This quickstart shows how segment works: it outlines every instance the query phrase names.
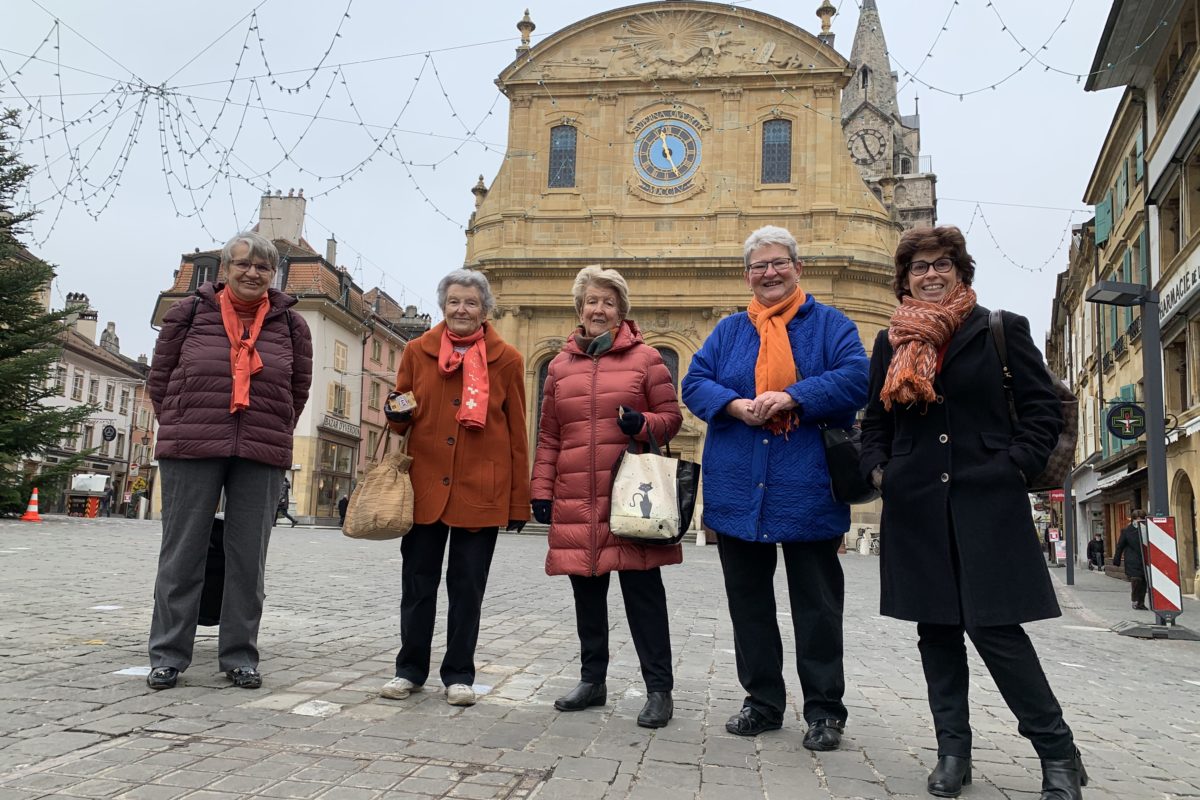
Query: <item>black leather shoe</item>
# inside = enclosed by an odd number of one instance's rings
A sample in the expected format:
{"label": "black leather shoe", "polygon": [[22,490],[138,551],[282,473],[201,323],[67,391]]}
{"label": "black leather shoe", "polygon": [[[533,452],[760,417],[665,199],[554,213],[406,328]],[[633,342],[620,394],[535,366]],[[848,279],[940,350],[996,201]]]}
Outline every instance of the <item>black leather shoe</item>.
{"label": "black leather shoe", "polygon": [[837,749],[840,745],[841,737],[845,724],[833,718],[815,720],[811,723],[802,743],[805,748],[814,751],[829,751]]}
{"label": "black leather shoe", "polygon": [[1069,759],[1040,759],[1043,774],[1042,791],[1039,800],[1082,800],[1081,786],[1087,786],[1088,776],[1082,764],[1080,753],[1076,750],[1074,757]]}
{"label": "black leather shoe", "polygon": [[239,667],[232,670],[227,671],[226,675],[232,681],[234,686],[239,688],[256,689],[262,687],[262,677],[256,668],[252,667]]}
{"label": "black leather shoe", "polygon": [[648,692],[647,700],[637,719],[637,723],[640,727],[651,728],[664,728],[673,715],[673,703],[671,691],[659,691],[657,692]]}
{"label": "black leather shoe", "polygon": [[581,682],[565,696],[555,700],[554,706],[557,710],[566,712],[583,710],[589,707],[606,705],[606,683],[597,684],[585,682]]}
{"label": "black leather shoe", "polygon": [[151,670],[147,677],[147,685],[154,690],[160,690],[172,688],[176,686],[179,671],[173,667],[156,667]]}
{"label": "black leather shoe", "polygon": [[756,736],[764,732],[782,728],[782,722],[773,722],[749,706],[746,706],[728,720],[725,727],[728,732],[741,736]]}
{"label": "black leather shoe", "polygon": [[971,761],[969,757],[949,756],[940,756],[935,767],[930,774],[927,781],[927,790],[931,795],[951,798],[958,797],[961,793],[963,785],[971,784]]}

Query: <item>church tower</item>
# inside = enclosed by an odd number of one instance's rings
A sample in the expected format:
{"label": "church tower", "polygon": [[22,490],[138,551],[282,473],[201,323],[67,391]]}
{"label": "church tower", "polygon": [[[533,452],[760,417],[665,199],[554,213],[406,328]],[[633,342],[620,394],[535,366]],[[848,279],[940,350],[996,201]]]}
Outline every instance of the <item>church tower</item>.
{"label": "church tower", "polygon": [[936,224],[936,176],[922,162],[920,151],[920,114],[900,115],[897,98],[897,76],[891,69],[886,40],[875,0],[863,0],[850,58],[853,76],[842,94],[841,106],[842,122],[848,148],[864,179],[895,220],[905,228]]}

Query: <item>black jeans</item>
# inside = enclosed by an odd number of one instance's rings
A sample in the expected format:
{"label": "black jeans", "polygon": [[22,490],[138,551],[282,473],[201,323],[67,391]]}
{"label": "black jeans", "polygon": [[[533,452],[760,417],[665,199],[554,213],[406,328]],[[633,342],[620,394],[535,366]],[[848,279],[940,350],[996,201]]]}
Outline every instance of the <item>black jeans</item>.
{"label": "black jeans", "polygon": [[1145,577],[1134,577],[1130,579],[1131,589],[1131,601],[1138,605],[1145,605],[1145,600],[1147,592],[1147,582]]}
{"label": "black jeans", "polygon": [[1039,757],[1047,759],[1072,758],[1075,750],[1072,733],[1063,718],[1061,708],[1050,687],[1031,642],[1020,625],[972,627],[918,623],[919,646],[938,743],[938,756],[970,757],[972,740],[968,706],[969,673],[963,632],[969,636],[992,676],[1004,700],[1017,719],[1019,733],[1031,741]]}
{"label": "black jeans", "polygon": [[473,684],[475,679],[474,654],[478,639],[482,603],[498,533],[497,526],[468,531],[438,523],[415,526],[401,540],[402,569],[401,622],[402,645],[396,657],[396,675],[422,686],[428,678],[438,593],[447,541],[450,552],[446,575],[448,599],[447,644],[439,675],[444,685]]}
{"label": "black jeans", "polygon": [[[803,710],[805,720],[834,719],[845,722],[847,713],[844,703],[843,639],[844,576],[837,556],[841,538],[815,542],[782,543],[795,642],[797,667],[804,699]],[[786,689],[783,676],[783,648],[776,616],[776,601],[773,581],[779,548],[774,544],[747,541],[719,534],[717,539],[733,631],[739,681],[748,694],[744,703],[772,722],[782,722],[786,707]]]}
{"label": "black jeans", "polygon": [[[673,687],[672,654],[665,592],[659,568],[642,571],[622,571],[618,573],[627,618],[647,692],[671,691]],[[590,683],[605,682],[609,660],[609,635],[607,596],[610,580],[610,573],[592,577],[570,575],[574,596],[577,628],[581,649],[581,680]]]}

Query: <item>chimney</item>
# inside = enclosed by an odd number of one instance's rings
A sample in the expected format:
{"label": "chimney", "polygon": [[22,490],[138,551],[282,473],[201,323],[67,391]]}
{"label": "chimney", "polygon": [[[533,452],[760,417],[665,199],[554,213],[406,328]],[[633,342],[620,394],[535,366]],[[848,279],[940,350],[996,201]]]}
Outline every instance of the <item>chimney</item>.
{"label": "chimney", "polygon": [[146,354],[139,354],[137,361],[138,364],[145,367],[149,365],[148,359]]}
{"label": "chimney", "polygon": [[100,347],[115,355],[120,355],[119,338],[116,333],[116,323],[113,321],[108,321],[106,328],[100,335]]}
{"label": "chimney", "polygon": [[304,229],[306,201],[301,191],[297,196],[291,189],[285,198],[281,190],[272,195],[268,193],[261,197],[258,230],[259,234],[272,241],[280,239],[299,244]]}
{"label": "chimney", "polygon": [[96,342],[98,312],[90,307],[90,301],[87,295],[82,293],[68,293],[66,297],[66,306],[71,311],[74,318],[73,324],[76,331],[92,343]]}
{"label": "chimney", "polygon": [[326,248],[326,261],[331,265],[336,266],[337,246],[337,242],[335,236],[331,234],[330,238],[327,239]]}

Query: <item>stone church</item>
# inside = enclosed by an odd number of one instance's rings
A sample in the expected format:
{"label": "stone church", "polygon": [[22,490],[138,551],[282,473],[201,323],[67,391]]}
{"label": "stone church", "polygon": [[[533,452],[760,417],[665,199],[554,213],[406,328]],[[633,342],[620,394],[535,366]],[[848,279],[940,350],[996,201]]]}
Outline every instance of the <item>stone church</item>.
{"label": "stone church", "polygon": [[[745,309],[751,297],[743,271],[742,243],[750,232],[766,223],[787,227],[799,240],[804,290],[846,312],[858,325],[865,345],[887,324],[896,301],[890,289],[892,253],[903,225],[933,219],[933,177],[920,174],[916,119],[896,114],[895,87],[874,3],[867,0],[850,62],[835,50],[831,21],[836,9],[826,0],[817,11],[821,31],[815,35],[784,19],[734,5],[686,0],[637,4],[593,15],[547,37],[534,48],[528,42],[535,25],[527,13],[517,26],[523,37],[515,59],[496,81],[511,103],[506,159],[489,185],[480,177],[468,231],[466,266],[486,273],[499,299],[492,323],[526,358],[531,453],[546,367],[577,323],[570,291],[575,273],[590,263],[619,270],[631,286],[632,313],[648,344],[660,350],[677,383],[697,349],[721,318]],[[672,449],[694,459],[700,454],[704,425],[685,412],[684,426]]]}

